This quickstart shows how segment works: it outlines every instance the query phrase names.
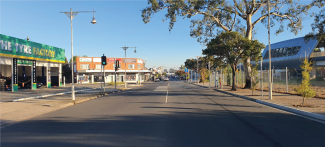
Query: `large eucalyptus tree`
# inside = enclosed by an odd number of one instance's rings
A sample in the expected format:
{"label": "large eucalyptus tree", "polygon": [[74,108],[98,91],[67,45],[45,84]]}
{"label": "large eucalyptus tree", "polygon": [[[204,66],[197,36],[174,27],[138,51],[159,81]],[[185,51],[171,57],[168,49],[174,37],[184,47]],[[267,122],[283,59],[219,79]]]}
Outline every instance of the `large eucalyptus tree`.
{"label": "large eucalyptus tree", "polygon": [[[178,17],[189,18],[192,18],[193,16],[200,15],[204,17],[196,18],[191,20],[191,28],[190,35],[197,38],[199,42],[206,44],[209,40],[222,32],[227,31],[225,32],[234,31],[241,32],[245,37],[251,40],[252,39],[255,26],[260,22],[267,25],[267,0],[228,0],[230,1],[222,0],[148,0],[148,1],[149,6],[142,10],[142,17],[144,22],[148,23],[155,13],[166,10],[165,18],[163,20],[169,20],[169,32],[172,29]],[[302,28],[302,20],[307,15],[307,11],[314,5],[303,4],[298,1],[300,0],[269,0],[273,3],[270,7],[271,25],[274,26],[276,22],[280,24],[278,29],[276,31],[277,34],[284,31],[285,24],[287,28],[296,35]],[[249,88],[251,84],[250,77],[250,58],[246,58],[243,62],[244,66],[246,82],[246,88]],[[253,21],[253,16],[257,16],[256,17]],[[323,1],[321,0],[313,0],[316,1]]]}

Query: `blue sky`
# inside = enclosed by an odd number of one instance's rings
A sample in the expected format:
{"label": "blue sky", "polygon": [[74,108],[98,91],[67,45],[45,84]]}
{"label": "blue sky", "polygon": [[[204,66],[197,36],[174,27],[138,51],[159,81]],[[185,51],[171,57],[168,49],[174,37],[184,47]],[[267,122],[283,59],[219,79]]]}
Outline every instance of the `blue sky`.
{"label": "blue sky", "polygon": [[[29,36],[31,41],[62,48],[66,50],[66,58],[71,59],[71,40],[70,19],[64,14],[58,12],[68,12],[71,8],[75,11],[91,11],[95,8],[95,16],[98,23],[94,25],[90,23],[92,19],[92,13],[79,13],[73,20],[74,50],[74,55],[86,55],[92,57],[100,56],[104,53],[107,57],[124,57],[124,50],[119,47],[126,46],[137,46],[137,53],[133,53],[134,49],[127,50],[127,57],[131,57],[142,58],[147,61],[146,67],[154,67],[164,66],[168,68],[179,67],[187,59],[201,54],[205,47],[198,43],[195,38],[190,37],[190,19],[185,19],[179,18],[172,31],[168,32],[168,22],[163,23],[162,20],[166,12],[161,12],[155,15],[148,24],[144,24],[141,17],[141,10],[149,5],[146,0],[130,0],[112,1],[108,0],[88,1],[63,1],[59,0],[53,1],[45,0],[47,1],[10,0],[0,1],[0,33],[6,35],[23,39]],[[272,43],[303,36],[311,31],[310,25],[313,21],[313,18],[306,18],[303,23],[304,29],[297,35],[295,35],[285,28],[286,31],[277,36],[275,34],[275,29],[277,25],[271,31],[271,43]],[[259,29],[255,38],[267,45],[267,28],[260,23],[255,27]],[[311,11],[317,12],[320,10],[315,8]],[[308,0],[303,2],[309,2]]]}

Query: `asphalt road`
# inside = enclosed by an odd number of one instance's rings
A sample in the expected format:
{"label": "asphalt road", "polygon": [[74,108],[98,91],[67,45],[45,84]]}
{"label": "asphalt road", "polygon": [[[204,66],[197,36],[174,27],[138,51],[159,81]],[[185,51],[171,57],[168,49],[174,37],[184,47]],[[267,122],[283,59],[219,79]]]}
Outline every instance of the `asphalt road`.
{"label": "asphalt road", "polygon": [[[93,146],[99,147],[103,146],[150,147],[232,147],[242,146],[253,147],[270,147],[274,146],[279,147],[313,147],[325,147],[325,125],[321,123],[310,120],[239,98],[234,97],[196,86],[185,83],[181,81],[170,81],[168,82],[159,82],[148,84],[137,90],[133,90],[112,94],[106,97],[93,100],[45,114],[38,117],[8,126],[1,129],[1,147],[14,146],[48,147],[55,146],[59,147],[64,146],[74,147]],[[168,98],[166,103],[167,90],[168,90]]]}

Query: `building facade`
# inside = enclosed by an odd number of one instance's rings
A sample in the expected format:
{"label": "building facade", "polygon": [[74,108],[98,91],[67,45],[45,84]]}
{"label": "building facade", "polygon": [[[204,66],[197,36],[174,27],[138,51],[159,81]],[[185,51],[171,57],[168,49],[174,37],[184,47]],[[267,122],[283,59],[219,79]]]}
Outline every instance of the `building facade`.
{"label": "building facade", "polygon": [[65,63],[65,50],[63,49],[38,43],[4,35],[0,34],[0,77],[5,83],[6,87],[12,91],[18,91],[19,88],[27,88],[36,89],[37,87],[36,83],[44,83],[42,84],[49,88],[52,86],[62,86],[62,63]]}
{"label": "building facade", "polygon": [[[150,74],[151,72],[145,68],[145,64],[143,60],[139,58],[119,58],[107,57],[107,65],[105,65],[103,69],[101,63],[101,57],[77,57],[76,60],[76,67],[74,71],[75,71],[77,78],[77,82],[80,83],[98,83],[103,82],[107,83],[115,81],[115,61],[118,60],[120,65],[120,67],[118,71],[116,71],[116,81],[118,82],[123,82],[126,80],[127,83],[131,83],[144,82]],[[126,78],[125,75],[125,69],[126,71]],[[104,77],[104,73],[105,71],[105,75]]]}

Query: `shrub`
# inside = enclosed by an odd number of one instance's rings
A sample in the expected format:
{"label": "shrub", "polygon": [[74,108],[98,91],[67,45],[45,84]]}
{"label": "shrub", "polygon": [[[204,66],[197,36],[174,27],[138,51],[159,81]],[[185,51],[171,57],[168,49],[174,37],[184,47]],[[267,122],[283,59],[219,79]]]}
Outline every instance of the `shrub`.
{"label": "shrub", "polygon": [[[123,85],[125,83],[123,82],[116,82],[116,85]],[[108,85],[115,85],[115,82],[109,82]]]}
{"label": "shrub", "polygon": [[300,84],[298,89],[296,89],[297,92],[303,96],[303,101],[302,105],[304,105],[305,99],[308,98],[313,97],[315,96],[315,92],[312,89],[310,83],[310,73],[312,69],[312,63],[307,61],[309,60],[307,59],[306,58],[301,66],[302,70],[303,69],[302,75],[303,79],[302,84]]}

